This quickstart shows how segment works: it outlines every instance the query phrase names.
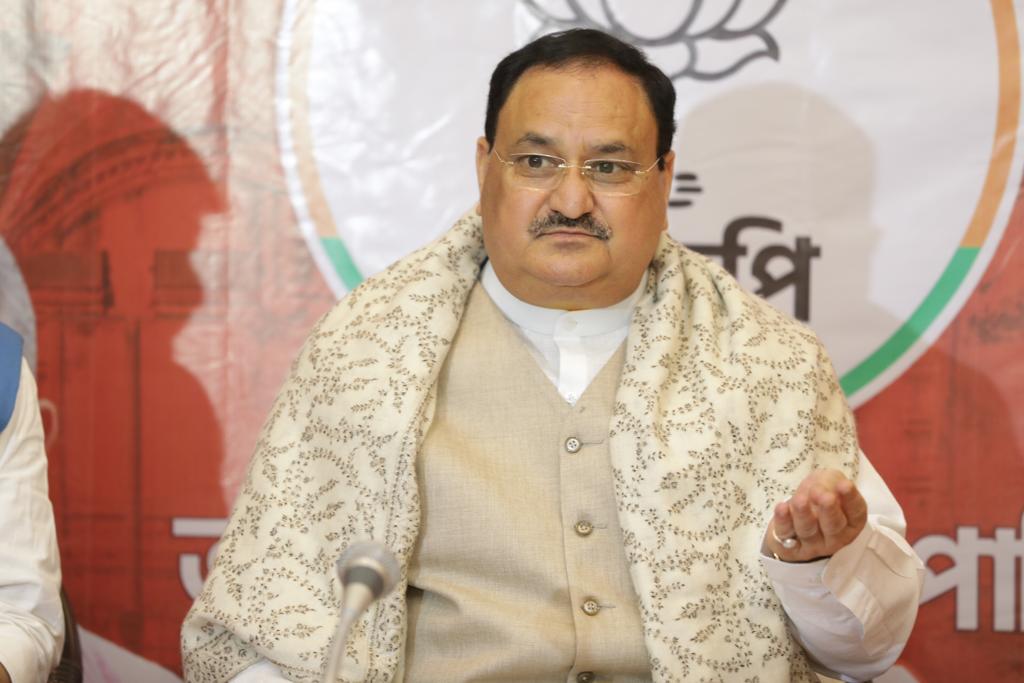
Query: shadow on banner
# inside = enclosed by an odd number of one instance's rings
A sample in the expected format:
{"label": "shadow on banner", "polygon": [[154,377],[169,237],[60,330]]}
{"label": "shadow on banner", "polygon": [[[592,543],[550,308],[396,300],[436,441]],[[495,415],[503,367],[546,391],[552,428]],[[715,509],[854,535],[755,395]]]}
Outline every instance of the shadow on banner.
{"label": "shadow on banner", "polygon": [[14,258],[17,278],[26,284],[37,329],[38,375],[49,460],[50,491],[55,511],[65,582],[83,631],[88,679],[174,681],[178,677],[146,659],[179,672],[178,630],[191,601],[179,580],[178,556],[186,552],[205,554],[211,541],[171,536],[172,520],[185,503],[195,516],[222,517],[226,511],[219,480],[222,450],[221,431],[205,389],[182,361],[176,338],[205,299],[195,263],[224,268],[226,264],[204,262],[196,246],[204,217],[225,210],[221,193],[197,153],[175,131],[133,101],[92,90],[79,90],[43,99],[0,138],[0,235]]}

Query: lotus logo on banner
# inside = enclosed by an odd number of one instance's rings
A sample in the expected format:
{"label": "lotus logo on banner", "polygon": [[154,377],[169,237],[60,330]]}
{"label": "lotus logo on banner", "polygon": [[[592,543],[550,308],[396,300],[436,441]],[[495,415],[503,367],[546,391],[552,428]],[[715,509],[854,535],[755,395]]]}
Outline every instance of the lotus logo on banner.
{"label": "lotus logo on banner", "polygon": [[602,28],[639,46],[674,79],[678,91],[675,177],[670,204],[670,231],[676,238],[724,264],[747,287],[811,326],[826,342],[851,403],[859,405],[890,383],[934,341],[966,301],[999,244],[1020,179],[1020,76],[1017,19],[1012,0],[948,3],[937,13],[933,0],[788,3],[782,0],[660,2],[613,0],[523,0],[513,3],[416,3],[286,0],[279,44],[276,100],[284,169],[304,237],[325,278],[339,296],[370,274],[437,236],[477,201],[473,143],[481,133],[489,72],[502,56],[541,34],[576,26]]}
{"label": "lotus logo on banner", "polygon": [[752,60],[764,57],[778,59],[779,46],[765,28],[787,1],[766,2],[681,2],[671,8],[655,7],[650,3],[608,2],[521,0],[521,4],[537,19],[538,25],[532,32],[531,39],[550,32],[574,28],[591,28],[605,31],[644,50],[673,79],[691,78],[699,80],[713,80],[728,77]]}

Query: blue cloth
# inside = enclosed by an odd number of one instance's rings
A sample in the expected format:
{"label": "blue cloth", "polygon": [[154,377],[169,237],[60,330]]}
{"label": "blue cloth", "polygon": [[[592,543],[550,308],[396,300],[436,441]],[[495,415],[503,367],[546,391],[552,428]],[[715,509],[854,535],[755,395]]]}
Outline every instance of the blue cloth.
{"label": "blue cloth", "polygon": [[22,337],[12,329],[0,322],[0,432],[6,427],[10,420],[14,407],[20,381],[23,343]]}

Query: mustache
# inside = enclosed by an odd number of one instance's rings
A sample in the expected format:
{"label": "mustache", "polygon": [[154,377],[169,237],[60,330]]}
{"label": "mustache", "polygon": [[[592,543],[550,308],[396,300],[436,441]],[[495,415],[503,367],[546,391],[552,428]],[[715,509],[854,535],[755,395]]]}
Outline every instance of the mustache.
{"label": "mustache", "polygon": [[543,218],[536,219],[530,224],[529,235],[536,237],[555,231],[559,228],[570,228],[579,230],[604,241],[610,240],[611,230],[607,225],[596,219],[590,214],[584,214],[576,218],[570,218],[556,211]]}

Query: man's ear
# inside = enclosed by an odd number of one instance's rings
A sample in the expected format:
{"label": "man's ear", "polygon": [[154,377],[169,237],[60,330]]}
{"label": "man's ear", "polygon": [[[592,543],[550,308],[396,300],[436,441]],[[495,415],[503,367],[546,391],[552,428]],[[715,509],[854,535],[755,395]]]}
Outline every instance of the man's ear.
{"label": "man's ear", "polygon": [[490,145],[485,137],[481,137],[477,139],[476,148],[476,165],[478,185],[478,189],[481,193],[482,191],[488,165],[490,160]]}

